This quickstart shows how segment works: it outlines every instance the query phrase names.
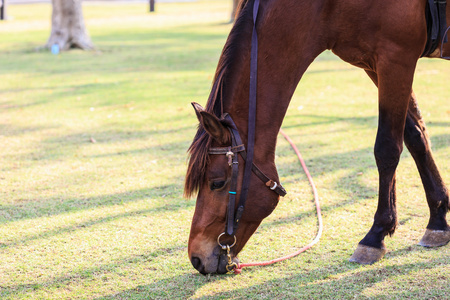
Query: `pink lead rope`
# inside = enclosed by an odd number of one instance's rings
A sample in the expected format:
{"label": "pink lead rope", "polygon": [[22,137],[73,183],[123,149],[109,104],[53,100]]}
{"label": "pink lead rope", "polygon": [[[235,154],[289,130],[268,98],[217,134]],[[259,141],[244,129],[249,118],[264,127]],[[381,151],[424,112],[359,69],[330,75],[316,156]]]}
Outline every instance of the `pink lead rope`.
{"label": "pink lead rope", "polygon": [[312,178],[300,153],[298,149],[293,142],[285,132],[281,128],[280,130],[281,134],[289,143],[295,152],[310,183],[314,196],[315,204],[317,213],[318,225],[318,231],[316,237],[309,244],[298,250],[286,256],[267,261],[249,263],[245,263],[239,264],[234,270],[234,274],[241,274],[243,267],[258,266],[264,266],[269,265],[285,260],[292,258],[309,249],[319,241],[322,234],[323,228],[323,223],[322,219],[318,193]]}

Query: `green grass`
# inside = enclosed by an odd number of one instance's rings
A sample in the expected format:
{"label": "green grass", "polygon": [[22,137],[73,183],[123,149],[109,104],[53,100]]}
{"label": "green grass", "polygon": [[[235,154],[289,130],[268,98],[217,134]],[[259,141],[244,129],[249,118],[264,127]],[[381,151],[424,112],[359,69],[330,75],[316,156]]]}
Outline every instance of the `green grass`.
{"label": "green grass", "polygon": [[[265,299],[352,299],[442,299],[450,297],[450,246],[427,250],[416,245],[427,225],[428,210],[419,177],[410,154],[405,151],[398,169],[398,208],[400,225],[394,236],[386,240],[389,251],[383,260],[371,266],[349,264],[348,259],[358,242],[370,228],[377,202],[377,173],[372,153],[377,123],[377,91],[364,72],[342,62],[330,53],[322,54],[310,68],[296,91],[283,126],[302,152],[321,196],[325,226],[322,240],[316,247],[295,258],[270,267],[245,269],[241,275],[202,277],[191,266],[187,256],[187,241],[195,200],[181,197],[186,163],[186,150],[196,130],[196,119],[189,102],[205,103],[219,55],[231,25],[226,24],[232,1],[216,0],[173,4],[157,3],[157,14],[147,14],[147,4],[84,5],[86,24],[98,52],[73,51],[56,56],[35,49],[44,44],[49,34],[51,7],[47,4],[8,6],[12,21],[0,23],[0,262],[0,299],[166,299],[170,298]],[[280,137],[277,153],[279,172],[288,193],[274,213],[261,226],[240,255],[242,262],[273,258],[291,251],[309,242],[316,232],[316,221],[310,188],[288,144]],[[414,87],[429,128],[436,158],[446,182],[450,182],[450,143],[448,93],[449,63],[437,60],[423,60],[419,63]]]}

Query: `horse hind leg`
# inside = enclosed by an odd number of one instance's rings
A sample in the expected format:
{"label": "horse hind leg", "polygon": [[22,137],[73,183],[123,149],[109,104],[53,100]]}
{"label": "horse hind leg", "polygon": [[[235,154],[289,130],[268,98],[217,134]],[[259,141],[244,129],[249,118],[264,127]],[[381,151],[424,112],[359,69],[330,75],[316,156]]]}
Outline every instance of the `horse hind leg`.
{"label": "horse hind leg", "polygon": [[446,219],[446,215],[449,208],[449,194],[433,158],[430,141],[427,132],[426,128],[419,111],[414,93],[412,93],[408,109],[407,117],[405,126],[404,137],[405,144],[414,159],[422,180],[430,212],[430,216],[426,231],[419,244],[426,247],[436,247],[446,245],[450,240],[450,228],[447,223]]}

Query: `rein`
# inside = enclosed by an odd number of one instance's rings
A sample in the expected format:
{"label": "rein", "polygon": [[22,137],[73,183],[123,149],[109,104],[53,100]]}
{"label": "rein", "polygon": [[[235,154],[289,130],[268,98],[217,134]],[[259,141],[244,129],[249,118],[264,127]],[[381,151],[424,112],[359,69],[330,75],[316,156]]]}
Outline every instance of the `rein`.
{"label": "rein", "polygon": [[[253,8],[253,26],[251,46],[250,74],[249,95],[248,129],[247,136],[247,151],[232,152],[229,148],[226,154],[232,169],[232,179],[230,184],[229,201],[227,212],[227,222],[224,234],[219,235],[218,239],[218,243],[223,250],[227,250],[228,257],[230,257],[230,249],[220,243],[221,236],[225,234],[235,238],[235,233],[238,227],[239,222],[244,210],[247,199],[251,176],[253,169],[258,169],[253,163],[256,126],[256,110],[257,88],[257,72],[258,42],[256,28],[256,23],[260,0],[255,0]],[[239,202],[235,213],[236,192],[238,172],[238,159],[236,153],[240,153],[243,157],[245,161],[244,173]],[[232,140],[232,147],[236,147],[242,145],[241,138],[233,121],[229,115],[225,114],[223,117],[227,118],[232,124],[234,128],[230,128]],[[262,177],[268,178],[261,171]],[[212,151],[210,154],[214,154]],[[286,194],[283,188],[284,194]]]}
{"label": "rein", "polygon": [[256,21],[260,2],[259,0],[255,0],[253,8],[253,26],[251,48],[250,74],[249,97],[248,135],[247,136],[247,157],[244,170],[244,174],[240,198],[234,222],[235,226],[233,232],[227,231],[228,235],[234,235],[243,212],[247,198],[251,175],[252,171],[255,141],[256,123],[256,110],[257,88],[257,70],[258,48],[258,42],[256,28]]}

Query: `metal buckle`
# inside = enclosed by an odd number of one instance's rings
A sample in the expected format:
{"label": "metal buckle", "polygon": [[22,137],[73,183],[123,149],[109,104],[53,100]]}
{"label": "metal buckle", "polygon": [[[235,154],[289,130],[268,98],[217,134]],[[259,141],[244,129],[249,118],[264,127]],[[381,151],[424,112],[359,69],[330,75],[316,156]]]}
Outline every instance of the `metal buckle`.
{"label": "metal buckle", "polygon": [[228,272],[232,272],[234,268],[238,267],[236,266],[238,265],[234,262],[232,260],[230,252],[230,248],[227,244],[226,248],[227,252],[227,264],[226,269]]}
{"label": "metal buckle", "polygon": [[274,181],[273,183],[275,184],[271,187],[270,188],[271,190],[275,190],[276,189],[278,185],[277,182]]}
{"label": "metal buckle", "polygon": [[231,166],[232,164],[232,158],[234,157],[234,153],[231,151],[231,147],[229,147],[229,149],[227,153],[226,154],[227,158],[228,156],[228,165]]}

